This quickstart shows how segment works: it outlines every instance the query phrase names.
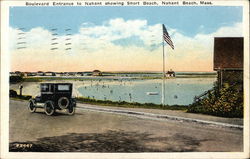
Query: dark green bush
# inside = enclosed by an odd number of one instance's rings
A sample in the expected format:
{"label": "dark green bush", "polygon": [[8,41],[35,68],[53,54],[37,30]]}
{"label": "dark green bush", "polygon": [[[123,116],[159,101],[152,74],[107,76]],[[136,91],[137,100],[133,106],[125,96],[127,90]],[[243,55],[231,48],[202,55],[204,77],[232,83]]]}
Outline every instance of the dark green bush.
{"label": "dark green bush", "polygon": [[206,97],[194,103],[188,108],[188,112],[196,113],[200,113],[213,115],[225,117],[243,117],[243,93],[242,86],[240,85],[236,85],[230,86],[226,84],[223,88],[218,91],[214,90],[213,92],[209,92]]}
{"label": "dark green bush", "polygon": [[9,90],[9,96],[12,97],[17,97],[17,92],[14,90]]}
{"label": "dark green bush", "polygon": [[9,79],[10,83],[17,83],[23,81],[23,77],[21,76],[10,76]]}

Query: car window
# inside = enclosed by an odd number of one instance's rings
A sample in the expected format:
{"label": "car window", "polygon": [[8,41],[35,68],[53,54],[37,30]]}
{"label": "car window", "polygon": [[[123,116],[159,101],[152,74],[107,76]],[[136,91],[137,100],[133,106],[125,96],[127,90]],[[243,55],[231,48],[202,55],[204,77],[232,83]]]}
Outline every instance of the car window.
{"label": "car window", "polygon": [[70,90],[70,86],[68,85],[58,85],[58,91],[69,91]]}
{"label": "car window", "polygon": [[48,92],[49,90],[49,85],[41,85],[41,91],[44,92]]}

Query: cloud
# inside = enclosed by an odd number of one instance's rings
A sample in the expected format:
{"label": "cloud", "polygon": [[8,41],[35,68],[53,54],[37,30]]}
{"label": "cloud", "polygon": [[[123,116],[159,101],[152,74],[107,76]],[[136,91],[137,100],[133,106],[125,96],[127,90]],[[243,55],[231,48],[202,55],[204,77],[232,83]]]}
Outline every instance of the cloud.
{"label": "cloud", "polygon": [[[40,70],[51,70],[60,71],[67,70],[76,71],[97,69],[106,70],[121,70],[128,71],[145,70],[160,71],[162,66],[162,24],[149,25],[147,20],[136,19],[134,20],[125,20],[121,18],[116,18],[104,22],[100,25],[96,25],[92,23],[83,23],[80,28],[79,32],[71,35],[61,34],[55,35],[55,32],[40,27],[24,32],[14,28],[10,28],[10,46],[12,69],[27,71],[31,69],[35,71]],[[231,26],[224,26],[209,34],[200,33],[192,37],[185,36],[179,31],[173,28],[168,28],[169,33],[175,46],[175,50],[172,50],[167,44],[165,48],[167,59],[167,67],[182,71],[212,71],[213,43],[214,37],[228,37],[242,36],[242,23],[236,23]],[[23,45],[27,48],[16,49]],[[18,44],[21,40],[26,44]],[[201,27],[205,30],[205,25]],[[54,50],[51,48],[59,48]],[[25,38],[20,39],[21,36]]]}
{"label": "cloud", "polygon": [[220,28],[216,31],[212,33],[208,34],[201,34],[203,33],[198,34],[193,37],[189,37],[182,34],[178,32],[174,33],[172,37],[172,41],[174,41],[175,46],[176,50],[170,52],[177,52],[175,57],[182,58],[193,57],[203,59],[208,58],[206,59],[211,60],[213,54],[213,50],[214,38],[217,37],[242,37],[242,23],[235,23],[234,25],[230,26],[224,26]]}
{"label": "cloud", "polygon": [[[106,44],[107,42],[112,43],[113,41],[130,39],[132,37],[138,38],[143,42],[144,46],[146,46],[156,42],[159,43],[161,35],[161,26],[160,24],[149,26],[151,25],[148,25],[146,20],[129,20],[125,21],[124,19],[120,18],[116,18],[103,23],[103,25],[97,26],[93,26],[93,24],[84,23],[80,29],[80,33],[83,38],[85,38],[84,40],[89,42],[93,42],[94,39],[97,43],[104,40],[105,40]],[[155,42],[152,41],[154,40]]]}

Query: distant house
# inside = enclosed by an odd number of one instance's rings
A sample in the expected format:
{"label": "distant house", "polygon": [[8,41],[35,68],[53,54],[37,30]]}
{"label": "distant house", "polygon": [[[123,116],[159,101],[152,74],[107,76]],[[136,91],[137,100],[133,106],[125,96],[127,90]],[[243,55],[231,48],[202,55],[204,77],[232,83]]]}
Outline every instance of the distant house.
{"label": "distant house", "polygon": [[68,76],[76,76],[77,73],[75,72],[68,72],[68,74],[67,72]]}
{"label": "distant house", "polygon": [[241,37],[215,37],[214,42],[214,70],[217,71],[218,77],[218,86],[221,88],[224,83],[234,84],[237,83],[242,83],[243,81],[243,38]]}
{"label": "distant house", "polygon": [[99,70],[95,70],[92,72],[92,76],[102,76],[102,72]]}
{"label": "distant house", "polygon": [[78,72],[77,71],[76,76],[83,76],[85,74],[82,72]]}
{"label": "distant house", "polygon": [[175,77],[175,73],[172,69],[169,71],[167,71],[166,76],[167,77]]}
{"label": "distant house", "polygon": [[56,73],[54,72],[45,72],[44,75],[47,76],[56,76]]}
{"label": "distant house", "polygon": [[32,76],[36,76],[36,73],[34,72],[23,72],[23,76],[25,77]]}
{"label": "distant house", "polygon": [[14,72],[10,72],[9,76],[10,75],[11,76],[19,76],[23,77],[28,75],[24,72],[16,71]]}
{"label": "distant house", "polygon": [[46,74],[42,71],[38,71],[37,74],[37,76],[44,76]]}
{"label": "distant house", "polygon": [[65,74],[62,72],[56,72],[56,74],[55,72],[56,76],[63,76]]}
{"label": "distant house", "polygon": [[23,72],[23,76],[26,77],[31,73],[29,72]]}
{"label": "distant house", "polygon": [[35,72],[29,72],[28,71],[27,76],[36,76],[38,74]]}
{"label": "distant house", "polygon": [[18,71],[13,72],[13,75],[16,76],[21,76],[22,74],[22,72]]}
{"label": "distant house", "polygon": [[10,72],[10,76],[20,76],[21,74],[21,72],[17,71],[19,72],[15,71],[17,72]]}
{"label": "distant house", "polygon": [[77,72],[76,75],[79,76],[91,76],[92,74],[92,72]]}

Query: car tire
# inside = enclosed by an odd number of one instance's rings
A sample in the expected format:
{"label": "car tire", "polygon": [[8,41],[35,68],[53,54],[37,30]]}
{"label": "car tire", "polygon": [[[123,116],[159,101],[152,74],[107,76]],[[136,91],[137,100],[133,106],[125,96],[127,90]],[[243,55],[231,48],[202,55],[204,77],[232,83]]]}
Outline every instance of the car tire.
{"label": "car tire", "polygon": [[46,101],[44,105],[44,108],[46,115],[50,116],[54,114],[55,110],[54,103],[51,101]]}
{"label": "car tire", "polygon": [[67,109],[70,104],[70,102],[68,98],[66,97],[60,97],[58,101],[58,106],[62,109]]}
{"label": "car tire", "polygon": [[31,113],[32,111],[32,113],[36,111],[36,108],[34,99],[30,99],[28,104],[28,108]]}
{"label": "car tire", "polygon": [[75,107],[73,106],[69,106],[67,110],[68,114],[70,115],[74,115],[75,113]]}

